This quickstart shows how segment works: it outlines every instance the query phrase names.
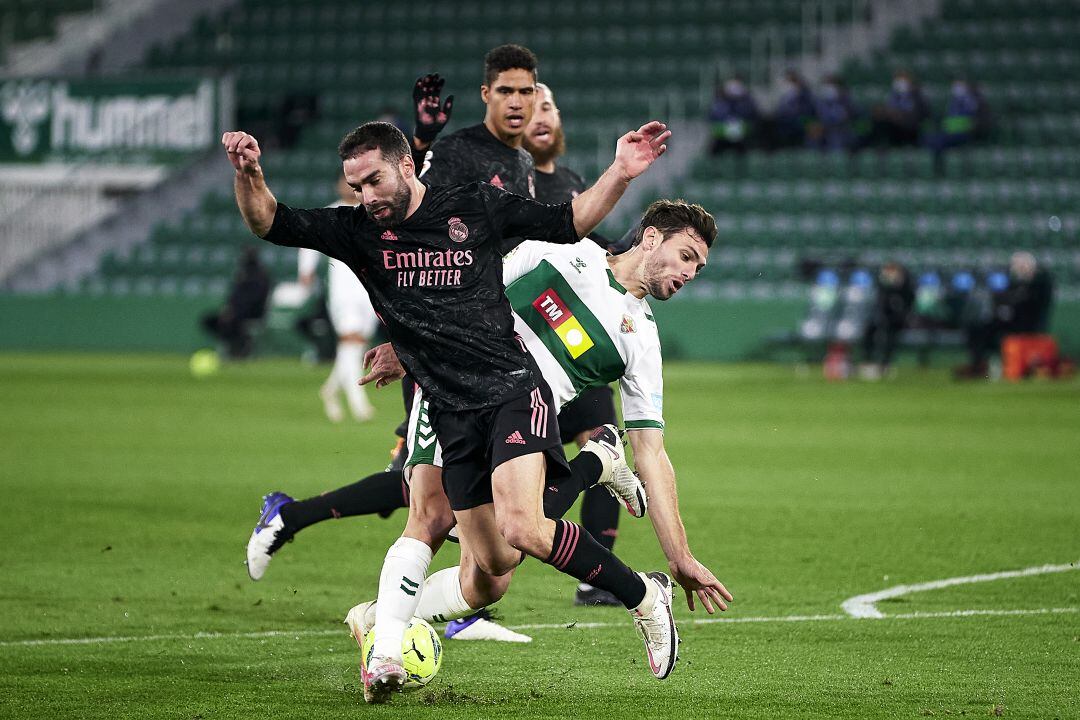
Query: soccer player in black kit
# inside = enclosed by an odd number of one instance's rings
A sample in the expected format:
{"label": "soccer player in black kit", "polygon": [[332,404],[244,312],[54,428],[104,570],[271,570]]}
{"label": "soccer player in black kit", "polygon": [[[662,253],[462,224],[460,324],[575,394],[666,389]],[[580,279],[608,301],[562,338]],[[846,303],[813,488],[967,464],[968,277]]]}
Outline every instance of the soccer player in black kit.
{"label": "soccer player in black kit", "polygon": [[[677,656],[678,638],[671,609],[672,579],[663,573],[637,574],[575,524],[544,518],[541,499],[546,477],[567,471],[547,387],[532,360],[514,338],[511,309],[502,291],[501,257],[525,237],[571,243],[589,231],[609,212],[628,185],[666,150],[667,129],[656,121],[620,138],[612,165],[593,186],[570,203],[550,207],[482,183],[428,188],[418,180],[406,138],[389,123],[367,123],[345,137],[339,149],[346,178],[363,201],[361,208],[294,210],[277,202],[264,181],[257,140],[243,132],[226,132],[221,140],[236,171],[234,185],[240,213],[254,234],[276,244],[311,247],[350,266],[365,286],[402,364],[430,398],[432,420],[443,446],[442,487],[412,487],[413,501],[445,491],[453,509],[462,545],[482,571],[494,578],[510,573],[527,554],[616,595],[629,610],[645,643],[651,670],[660,679],[669,675]],[[403,685],[406,675],[399,661],[402,635],[409,618],[383,617],[381,603],[376,624],[375,655],[364,671],[365,696],[378,702]],[[705,567],[694,561],[692,566],[671,568],[690,597],[694,591],[709,610],[731,596]],[[399,550],[392,574],[422,583],[432,554],[428,544],[405,535],[393,546]]]}
{"label": "soccer player in black kit", "polygon": [[[545,145],[542,137],[529,146],[527,135],[536,108],[561,139],[561,128],[551,116],[553,98],[537,98],[537,59],[531,51],[515,44],[493,48],[484,58],[484,81],[480,94],[487,108],[483,122],[444,136],[432,145],[450,118],[454,97],[441,99],[443,80],[437,75],[419,77],[412,92],[416,117],[411,149],[416,166],[423,164],[421,179],[428,186],[484,181],[520,195],[533,196],[534,190],[544,192],[540,201],[550,205],[567,202],[585,189],[584,180],[568,169],[534,174],[533,154]],[[260,519],[248,543],[247,562],[250,577],[260,580],[272,555],[304,528],[327,519],[378,513],[387,515],[398,507],[409,507],[408,488],[403,486],[401,470],[374,474],[327,493],[298,501],[277,491],[265,496]],[[558,415],[562,442],[574,442],[585,450],[570,462],[573,478],[562,490],[563,497],[550,504],[560,506],[580,488],[588,488],[582,508],[583,525],[602,545],[613,548],[621,506],[603,485],[595,484],[604,462],[591,454],[607,453],[606,461],[618,464],[617,472],[629,472],[617,433],[614,406],[610,390],[602,388],[587,391]],[[575,597],[578,604],[622,604],[611,594],[581,583]],[[474,620],[467,618],[447,626],[448,638]],[[412,399],[411,378],[404,379],[407,417]],[[586,445],[594,431],[605,425],[612,426],[598,433],[595,441]],[[486,625],[496,639],[501,629]],[[430,472],[430,468],[420,467],[414,472]]]}

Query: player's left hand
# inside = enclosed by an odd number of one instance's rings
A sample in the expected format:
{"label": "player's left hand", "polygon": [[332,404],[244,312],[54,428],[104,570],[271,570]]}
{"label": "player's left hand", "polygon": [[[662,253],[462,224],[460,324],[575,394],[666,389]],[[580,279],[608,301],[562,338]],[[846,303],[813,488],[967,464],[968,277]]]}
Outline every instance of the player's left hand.
{"label": "player's left hand", "polygon": [[374,381],[377,388],[381,388],[404,377],[405,371],[399,361],[395,351],[390,343],[385,343],[368,350],[365,354],[363,361],[364,368],[370,368],[369,372],[359,380],[359,385],[365,385]]}
{"label": "player's left hand", "polygon": [[669,562],[669,567],[676,582],[684,589],[688,606],[691,611],[695,610],[695,594],[709,614],[713,614],[717,608],[724,612],[728,607],[725,601],[733,601],[733,596],[708,568],[703,565],[692,556],[688,556],[687,559]]}
{"label": "player's left hand", "polygon": [[423,144],[430,144],[442,130],[451,118],[454,96],[450,95],[446,98],[445,103],[441,102],[441,94],[445,81],[436,73],[426,75],[417,79],[413,91],[413,99],[415,114],[414,137]]}
{"label": "player's left hand", "polygon": [[638,177],[658,158],[667,150],[665,141],[672,135],[665,124],[658,121],[652,121],[642,126],[636,131],[632,131],[619,138],[617,144],[614,165],[620,169],[628,180]]}

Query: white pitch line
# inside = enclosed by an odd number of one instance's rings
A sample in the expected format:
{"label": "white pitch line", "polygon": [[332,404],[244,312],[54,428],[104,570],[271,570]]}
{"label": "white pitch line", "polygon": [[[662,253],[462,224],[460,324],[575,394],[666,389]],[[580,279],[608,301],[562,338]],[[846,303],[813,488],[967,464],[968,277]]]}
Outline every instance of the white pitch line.
{"label": "white pitch line", "polygon": [[[859,619],[921,619],[999,616],[1007,617],[1016,616],[1071,614],[1080,612],[1078,607],[987,610],[976,609],[935,612],[915,612],[883,616],[879,618],[857,618],[844,614],[699,618],[684,620],[679,624],[705,625],[710,624],[787,623],[834,621],[847,621]],[[210,640],[217,639],[260,639],[280,637],[288,638],[346,636],[346,630],[320,630],[272,631],[237,633],[204,632],[191,634],[167,634],[136,636],[116,636],[77,638],[49,638],[41,639],[0,641],[0,647],[28,647],[74,645],[100,645],[138,642]],[[544,630],[628,627],[628,622],[592,622],[572,623],[526,624],[507,627],[513,630]]]}
{"label": "white pitch line", "polygon": [[851,597],[842,603],[842,609],[849,615],[855,618],[881,618],[886,616],[876,608],[876,603],[886,599],[894,598],[913,593],[939,589],[964,584],[985,582],[1043,574],[1065,572],[1080,569],[1080,562],[1055,565],[1050,564],[1012,571],[1006,571],[949,578],[916,584],[900,585],[874,592]]}

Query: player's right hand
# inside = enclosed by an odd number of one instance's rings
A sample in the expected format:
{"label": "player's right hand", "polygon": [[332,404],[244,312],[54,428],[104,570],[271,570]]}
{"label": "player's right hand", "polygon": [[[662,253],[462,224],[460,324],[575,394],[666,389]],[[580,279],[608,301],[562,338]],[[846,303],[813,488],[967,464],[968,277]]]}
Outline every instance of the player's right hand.
{"label": "player's right hand", "polygon": [[715,577],[711,571],[692,556],[688,556],[675,561],[669,561],[669,567],[675,580],[683,589],[685,593],[688,607],[691,611],[695,611],[695,594],[710,615],[715,612],[714,607],[726,612],[728,606],[725,601],[733,601],[733,597],[723,584]]}
{"label": "player's right hand", "polygon": [[414,137],[423,144],[430,144],[442,130],[449,121],[452,111],[454,96],[450,95],[446,99],[445,103],[441,103],[441,94],[445,80],[436,73],[423,76],[417,79],[413,91],[413,99],[415,112]]}
{"label": "player's right hand", "polygon": [[256,139],[252,136],[242,131],[231,131],[223,133],[222,142],[226,150],[227,156],[235,169],[240,172],[254,172],[259,170],[259,161],[261,154],[261,150]]}
{"label": "player's right hand", "polygon": [[363,360],[363,367],[370,368],[369,372],[359,380],[359,385],[365,385],[374,381],[377,388],[381,388],[404,377],[405,371],[399,361],[395,351],[390,343],[384,343],[367,351]]}

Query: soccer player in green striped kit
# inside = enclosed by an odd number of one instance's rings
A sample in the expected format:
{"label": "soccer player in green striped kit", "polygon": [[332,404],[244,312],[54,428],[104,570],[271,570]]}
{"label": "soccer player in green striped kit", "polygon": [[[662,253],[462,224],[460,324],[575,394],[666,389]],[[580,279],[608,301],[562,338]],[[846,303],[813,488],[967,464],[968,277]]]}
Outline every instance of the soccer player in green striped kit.
{"label": "soccer player in green striped kit", "polygon": [[[504,261],[504,283],[515,314],[515,330],[538,364],[558,409],[586,389],[619,380],[624,420],[640,476],[649,496],[650,514],[659,541],[675,580],[684,587],[689,607],[694,609],[696,595],[710,612],[732,598],[712,573],[692,555],[678,508],[674,470],[664,447],[662,364],[658,333],[646,296],[667,301],[704,267],[716,230],[714,220],[702,207],[681,201],[660,200],[649,207],[640,223],[632,249],[614,257],[587,238],[570,246],[531,241],[520,244]],[[462,565],[434,573],[423,582],[420,593],[382,586],[379,599],[353,607],[346,620],[359,643],[375,626],[375,663],[401,661],[393,655],[401,640],[381,634],[375,615],[408,619],[416,615],[434,621],[463,617],[502,598],[509,585],[511,572],[497,577],[486,573],[470,558],[467,546],[462,548]],[[427,402],[417,396],[410,425],[408,466],[439,465],[439,446],[423,423]],[[369,352],[374,361],[366,381],[385,383],[403,375],[388,344]],[[438,527],[429,528],[431,536],[445,535],[454,522],[448,502],[442,514],[425,507],[425,513]],[[673,667],[678,639],[667,658],[653,663],[652,672],[665,678]],[[564,556],[572,553],[574,527],[569,523],[561,545]],[[566,512],[582,488],[568,488],[557,494],[568,501],[561,511]],[[552,562],[558,567],[560,546],[556,541]],[[551,509],[545,502],[545,515],[559,517]],[[384,574],[397,575],[384,564]],[[512,432],[504,442],[515,442]]]}

